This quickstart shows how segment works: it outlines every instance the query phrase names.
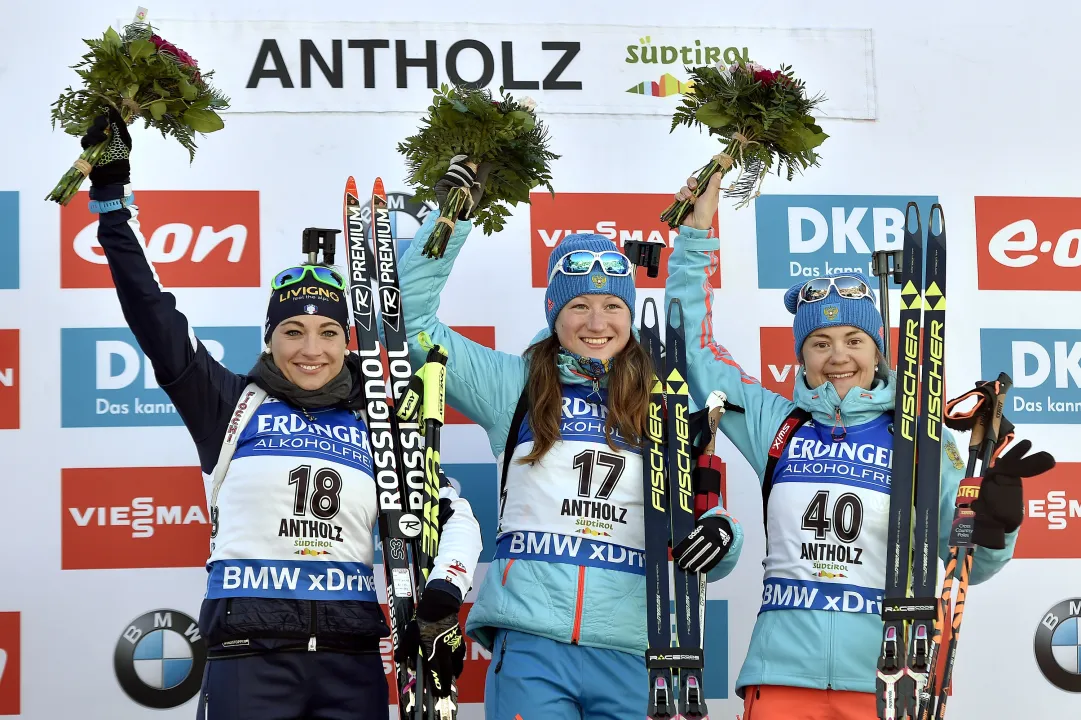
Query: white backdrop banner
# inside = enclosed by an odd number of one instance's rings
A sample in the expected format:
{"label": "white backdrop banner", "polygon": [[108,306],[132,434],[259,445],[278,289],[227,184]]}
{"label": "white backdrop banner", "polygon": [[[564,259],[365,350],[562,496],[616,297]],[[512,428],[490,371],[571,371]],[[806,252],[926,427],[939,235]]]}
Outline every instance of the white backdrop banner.
{"label": "white backdrop banner", "polygon": [[689,86],[687,67],[751,60],[773,69],[782,64],[793,66],[799,77],[808,78],[810,91],[827,96],[819,111],[825,117],[874,120],[876,114],[871,31],[864,29],[789,29],[725,27],[665,28],[563,24],[527,25],[460,23],[259,22],[181,21],[162,21],[181,47],[199,42],[201,63],[216,70],[216,82],[233,99],[235,112],[421,112],[431,101],[431,90],[443,83],[474,83],[536,98],[545,113],[669,115]]}

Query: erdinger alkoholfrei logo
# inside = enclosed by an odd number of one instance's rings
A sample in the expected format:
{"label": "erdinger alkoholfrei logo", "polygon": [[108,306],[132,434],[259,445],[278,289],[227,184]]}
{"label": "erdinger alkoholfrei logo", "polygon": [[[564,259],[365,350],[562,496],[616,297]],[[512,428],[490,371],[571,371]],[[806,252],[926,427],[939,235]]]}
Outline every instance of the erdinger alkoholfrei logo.
{"label": "erdinger alkoholfrei logo", "polygon": [[126,694],[136,703],[153,709],[168,709],[182,705],[196,695],[200,689],[207,653],[205,640],[201,635],[196,621],[183,612],[167,609],[160,609],[146,613],[131,621],[118,640],[114,655],[114,668],[118,682]]}
{"label": "erdinger alkoholfrei logo", "polygon": [[1081,693],[1081,637],[1079,637],[1079,616],[1081,616],[1081,598],[1071,598],[1062,601],[1050,609],[1041,620],[1034,639],[1034,651],[1037,663],[1044,677],[1053,685],[1066,692]]}

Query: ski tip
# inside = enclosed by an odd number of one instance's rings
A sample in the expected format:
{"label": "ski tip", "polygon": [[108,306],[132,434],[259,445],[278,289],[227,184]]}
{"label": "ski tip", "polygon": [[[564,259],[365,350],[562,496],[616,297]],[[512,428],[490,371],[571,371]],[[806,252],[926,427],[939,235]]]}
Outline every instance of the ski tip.
{"label": "ski tip", "polygon": [[345,192],[350,195],[357,196],[357,188],[355,180],[353,176],[350,176],[347,178]]}
{"label": "ski tip", "polygon": [[374,182],[372,194],[384,202],[387,200],[383,182],[381,178],[377,177]]}

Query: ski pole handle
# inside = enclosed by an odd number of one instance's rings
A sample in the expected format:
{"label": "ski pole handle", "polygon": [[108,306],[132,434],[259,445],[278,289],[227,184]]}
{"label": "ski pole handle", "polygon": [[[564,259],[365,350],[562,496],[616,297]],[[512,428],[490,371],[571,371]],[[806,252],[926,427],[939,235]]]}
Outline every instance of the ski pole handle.
{"label": "ski pole handle", "polygon": [[981,453],[981,472],[985,474],[992,454],[997,445],[1003,417],[1003,413],[1007,395],[1012,386],[1012,378],[1004,372],[1000,373],[994,384],[995,392],[995,402],[989,425],[985,427],[984,447]]}

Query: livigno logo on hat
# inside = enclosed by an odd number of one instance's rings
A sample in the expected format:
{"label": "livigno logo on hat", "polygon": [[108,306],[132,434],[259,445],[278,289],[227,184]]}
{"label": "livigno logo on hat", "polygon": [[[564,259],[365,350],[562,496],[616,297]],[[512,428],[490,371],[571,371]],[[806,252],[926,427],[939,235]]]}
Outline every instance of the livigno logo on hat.
{"label": "livigno logo on hat", "polygon": [[774,195],[764,194],[757,198],[755,212],[758,249],[758,279],[760,288],[787,288],[798,282],[836,272],[858,271],[872,278],[871,253],[875,250],[900,250],[903,244],[906,204],[913,200],[919,207],[921,220],[925,223],[932,204],[938,201],[937,196]]}

